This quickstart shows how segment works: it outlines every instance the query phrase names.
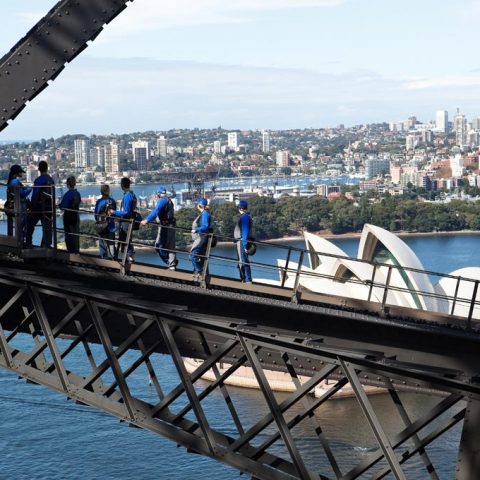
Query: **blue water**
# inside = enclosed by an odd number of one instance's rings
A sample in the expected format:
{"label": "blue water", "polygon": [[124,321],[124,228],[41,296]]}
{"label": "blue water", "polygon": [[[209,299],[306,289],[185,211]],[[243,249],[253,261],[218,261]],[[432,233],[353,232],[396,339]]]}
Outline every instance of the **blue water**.
{"label": "blue water", "polygon": [[[116,419],[88,407],[78,405],[43,387],[28,384],[5,371],[0,370],[0,480],[21,479],[38,479],[53,480],[68,479],[183,480],[209,479],[216,480],[231,480],[239,478],[237,471],[216,461],[192,454],[149,432],[130,428]],[[352,398],[327,403],[317,413],[317,417],[344,471],[353,460],[362,458],[377,447],[360,410]],[[405,240],[418,255],[426,268],[447,273],[458,268],[480,264],[476,255],[480,242],[480,236],[465,235],[409,238]],[[428,452],[441,478],[453,478],[460,425],[429,446]],[[259,391],[229,388],[245,427],[251,426],[267,409]],[[298,443],[309,464],[332,476],[326,465],[325,457],[311,427],[303,423],[294,430]],[[398,427],[400,421],[388,396],[370,397],[386,430],[391,431]],[[221,400],[217,391],[212,399],[202,403],[213,426],[234,433],[226,414],[219,407]],[[179,381],[169,357],[157,354],[153,360],[166,391]],[[140,369],[129,381],[133,392],[148,401],[154,401],[155,391],[148,384],[146,371]],[[401,394],[411,418],[416,418],[434,399],[414,394]],[[418,479],[429,478],[421,468],[419,458],[407,462],[407,478]],[[350,255],[356,255],[358,240],[348,239],[335,242]],[[267,249],[261,246],[254,260],[271,264],[274,259]],[[224,266],[212,262],[212,268],[225,274],[237,274],[234,264],[228,272]],[[217,249],[217,255],[234,257],[230,246]],[[138,259],[155,260],[155,255],[139,253]],[[70,360],[72,368],[79,367],[81,360],[80,356]],[[94,345],[94,355],[103,359],[101,349]],[[123,362],[134,361],[136,355],[130,352]],[[18,340],[20,348],[28,340],[24,338]],[[200,382],[198,387],[205,387],[205,383]]]}

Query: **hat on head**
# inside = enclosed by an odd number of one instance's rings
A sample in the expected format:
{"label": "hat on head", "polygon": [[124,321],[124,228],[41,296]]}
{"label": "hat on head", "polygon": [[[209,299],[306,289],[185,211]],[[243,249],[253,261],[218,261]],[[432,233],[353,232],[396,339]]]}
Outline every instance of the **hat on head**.
{"label": "hat on head", "polygon": [[238,204],[238,207],[241,209],[247,209],[248,207],[248,202],[245,200],[240,200]]}
{"label": "hat on head", "polygon": [[12,174],[26,173],[25,172],[25,171],[20,165],[16,164],[15,164],[13,165],[12,165],[10,170]]}
{"label": "hat on head", "polygon": [[160,186],[157,191],[158,196],[159,195],[166,194],[167,192],[167,191],[166,187],[162,186]]}
{"label": "hat on head", "polygon": [[202,197],[198,197],[200,198],[197,198],[196,202],[195,202],[197,205],[206,206],[208,205],[208,200]]}

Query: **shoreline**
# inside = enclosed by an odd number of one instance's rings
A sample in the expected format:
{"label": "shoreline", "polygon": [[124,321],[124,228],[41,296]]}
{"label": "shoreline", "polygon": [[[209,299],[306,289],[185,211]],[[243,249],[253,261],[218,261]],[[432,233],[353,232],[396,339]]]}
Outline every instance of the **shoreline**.
{"label": "shoreline", "polygon": [[[480,236],[480,230],[460,230],[456,231],[447,231],[425,232],[410,232],[406,231],[390,232],[397,236],[406,238],[411,237],[428,237],[437,236],[476,235]],[[351,232],[343,234],[334,234],[326,232],[310,232],[317,236],[330,240],[357,239],[361,238],[361,232]],[[271,243],[302,241],[304,237],[301,234],[296,236],[287,236],[274,239],[262,240],[261,243]]]}

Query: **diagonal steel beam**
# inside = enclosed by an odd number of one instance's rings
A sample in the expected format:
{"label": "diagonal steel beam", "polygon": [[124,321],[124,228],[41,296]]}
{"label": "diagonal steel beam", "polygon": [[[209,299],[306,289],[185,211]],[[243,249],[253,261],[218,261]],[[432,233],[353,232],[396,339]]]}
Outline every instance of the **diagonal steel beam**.
{"label": "diagonal steel beam", "polygon": [[124,378],[118,359],[113,350],[113,346],[99,310],[95,304],[88,300],[86,300],[87,307],[105,351],[109,363],[115,378],[118,383],[122,398],[132,422],[136,420],[135,412],[132,403],[132,398],[127,384]]}
{"label": "diagonal steel beam", "polygon": [[55,368],[66,394],[69,393],[70,387],[67,372],[64,365],[58,348],[56,344],[55,337],[53,333],[44,309],[39,295],[35,288],[28,286],[28,291],[31,301],[36,313],[36,316],[40,324],[55,365]]}
{"label": "diagonal steel beam", "polygon": [[[69,323],[85,308],[85,302],[80,302],[52,329],[52,334],[55,339]],[[31,362],[48,347],[47,339],[45,337],[45,340],[36,345],[27,358],[26,363],[30,363]],[[63,355],[60,356],[63,358]]]}
{"label": "diagonal steel beam", "polygon": [[[342,474],[328,441],[319,422],[314,415],[308,416],[311,419],[313,426],[328,459],[333,471],[338,479],[341,478]],[[294,367],[289,358],[288,354],[283,354],[282,358],[294,384],[297,390],[301,390],[302,386]],[[307,394],[301,399],[305,409],[308,409],[312,406],[313,402]]]}
{"label": "diagonal steel beam", "polygon": [[[139,338],[150,328],[154,325],[154,319],[147,319],[129,335],[129,337],[121,343],[121,344],[114,352],[115,356],[117,360],[123,356],[136,341]],[[110,368],[110,363],[107,358],[107,360],[103,361],[99,366],[95,368],[82,384],[82,388],[88,387],[91,384]],[[93,304],[90,300],[86,300],[92,304]],[[98,311],[98,306],[96,306],[96,307]]]}
{"label": "diagonal steel beam", "polygon": [[[211,367],[211,366],[217,362],[238,344],[238,340],[228,340],[225,344],[217,350],[198,367],[190,376],[190,380],[193,384],[205,374]],[[185,390],[185,385],[181,383],[165,396],[161,402],[156,405],[153,411],[153,415],[157,415],[161,411],[175,401],[179,397],[180,397]]]}
{"label": "diagonal steel beam", "polygon": [[[452,393],[451,395],[443,399],[426,414],[422,417],[418,419],[409,426],[395,436],[392,441],[393,448],[399,447],[422,429],[433,422],[449,409],[462,400],[462,397]],[[355,467],[346,474],[344,475],[342,480],[352,480],[358,478],[361,474],[365,472],[383,458],[383,452],[379,451],[371,454],[364,459]]]}
{"label": "diagonal steel beam", "polygon": [[[335,370],[337,369],[337,366],[327,365],[313,377],[312,377],[299,388],[296,392],[292,394],[279,405],[279,408],[282,414],[294,405],[326,378]],[[254,425],[240,438],[233,443],[229,448],[232,451],[236,451],[249,442],[275,420],[272,410],[258,422]]]}
{"label": "diagonal steel beam", "polygon": [[[404,463],[418,453],[424,450],[431,443],[453,427],[465,417],[466,408],[458,412],[423,438],[413,449],[405,451],[401,456],[400,463]],[[376,475],[372,477],[372,480],[380,480],[390,473],[390,467],[386,467]],[[476,475],[465,477],[465,480],[470,480],[477,479],[478,475]]]}
{"label": "diagonal steel beam", "polygon": [[[390,395],[405,426],[410,427],[412,423],[406,410],[398,394],[389,378],[384,379]],[[428,454],[424,449],[420,449],[419,452],[421,458],[432,480],[440,480],[437,474],[434,466]],[[411,438],[415,446],[421,445],[421,440],[417,434],[413,434]]]}
{"label": "diagonal steel beam", "polygon": [[[243,435],[245,433],[243,427],[228,390],[222,381],[219,385],[220,390],[229,410],[231,416],[236,428],[239,435]],[[200,333],[201,343],[204,347],[206,355],[211,356],[211,351],[208,345],[208,343],[203,333]],[[216,362],[212,366],[212,370],[215,376],[217,381],[221,375]]]}
{"label": "diagonal steel beam", "polygon": [[199,425],[202,431],[206,443],[210,451],[213,455],[217,454],[218,448],[207,419],[196,393],[190,376],[186,370],[183,361],[168,323],[156,316],[156,322],[174,362],[187,396],[191,404]]}
{"label": "diagonal steel beam", "polygon": [[258,382],[261,390],[273,417],[279,429],[280,433],[299,475],[302,480],[307,480],[314,478],[307,469],[292,436],[282,412],[276,400],[254,349],[249,341],[240,336],[239,337],[242,345]]}
{"label": "diagonal steel beam", "polygon": [[[308,417],[312,416],[317,408],[327,401],[336,393],[347,384],[347,380],[343,378],[334,385],[320,397],[314,401],[310,407],[300,414],[291,419],[287,424],[289,429],[293,429],[297,425]],[[276,432],[256,449],[252,458],[257,458],[261,455],[280,438],[280,433]]]}
{"label": "diagonal steel beam", "polygon": [[397,480],[406,480],[405,475],[395,454],[394,450],[377,417],[360,382],[353,366],[346,362],[340,360],[342,368],[352,388],[368,422],[391,469]]}
{"label": "diagonal steel beam", "polygon": [[[137,341],[137,345],[140,350],[145,358],[145,362],[149,375],[149,377],[155,388],[158,397],[160,401],[164,398],[164,393],[157,376],[154,368],[150,359],[150,355],[147,355],[147,350],[144,343],[143,339],[139,338]],[[128,322],[133,326],[138,326],[133,315],[127,313]],[[163,343],[163,338],[159,341]]]}
{"label": "diagonal steel beam", "polygon": [[[238,358],[236,362],[232,364],[229,368],[214,381],[209,384],[206,388],[199,393],[198,397],[201,402],[205,398],[218,387],[224,383],[227,378],[228,378],[236,371],[242,366],[244,365],[247,360],[247,356],[243,355]],[[180,419],[184,417],[192,408],[190,404],[187,404],[183,409],[178,412],[172,420],[174,424]]]}
{"label": "diagonal steel beam", "polygon": [[26,290],[25,288],[20,288],[6,304],[1,308],[0,313],[0,349],[7,365],[10,369],[12,367],[13,361],[7,339],[4,332],[3,328],[1,324],[1,319],[10,308],[22,297]]}

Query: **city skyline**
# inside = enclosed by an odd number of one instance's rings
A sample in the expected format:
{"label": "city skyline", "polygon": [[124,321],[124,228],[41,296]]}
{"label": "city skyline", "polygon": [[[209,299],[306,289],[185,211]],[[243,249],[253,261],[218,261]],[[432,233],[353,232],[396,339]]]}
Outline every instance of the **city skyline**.
{"label": "city skyline", "polygon": [[[472,60],[477,20],[480,16],[480,1],[467,0],[446,4],[425,0],[419,4],[410,0],[396,4],[371,0],[285,0],[256,2],[241,0],[232,5],[216,0],[181,0],[172,5],[162,0],[135,0],[76,61],[44,92],[0,135],[0,140],[50,137],[72,132],[90,134],[180,128],[213,128],[220,125],[228,129],[285,129],[373,123],[405,118],[412,114],[425,121],[433,120],[438,109],[448,110],[452,116],[457,107],[470,118],[480,113],[480,100],[477,93],[480,85],[480,67]],[[21,0],[0,7],[6,26],[2,34],[2,51],[6,52],[39,19],[55,4],[55,0]]]}

